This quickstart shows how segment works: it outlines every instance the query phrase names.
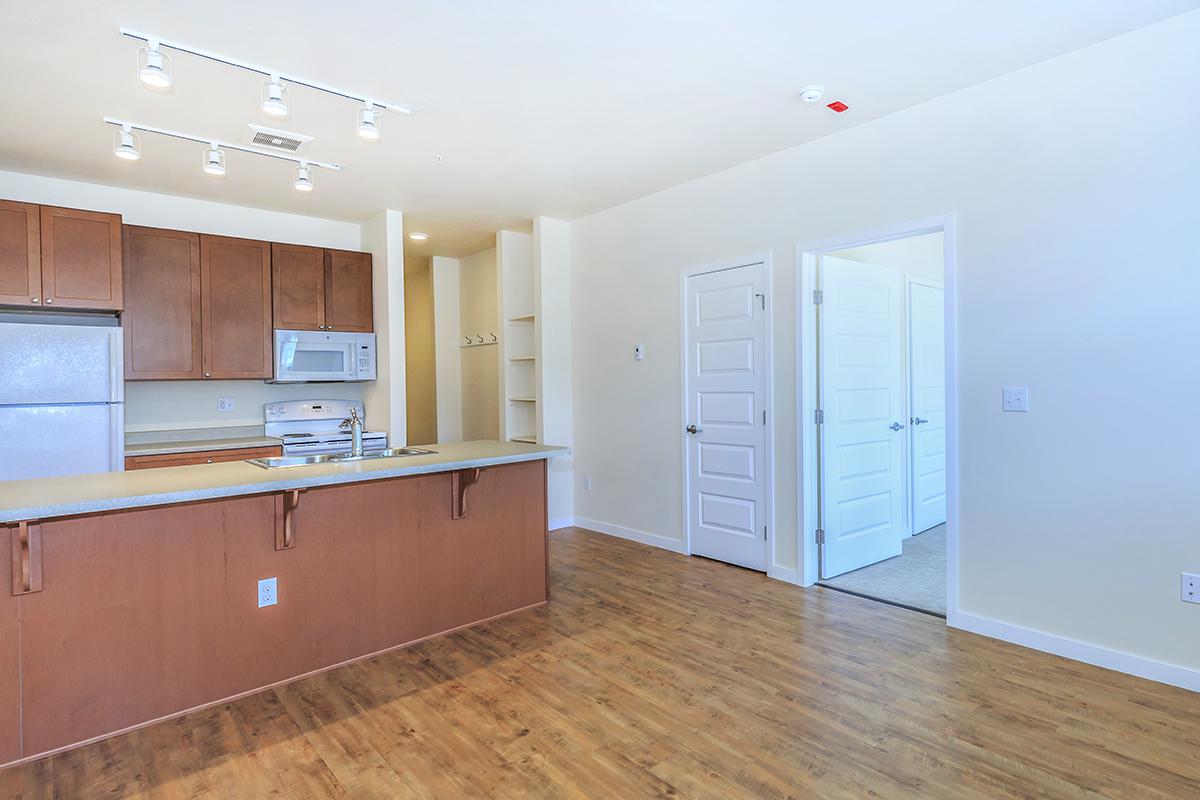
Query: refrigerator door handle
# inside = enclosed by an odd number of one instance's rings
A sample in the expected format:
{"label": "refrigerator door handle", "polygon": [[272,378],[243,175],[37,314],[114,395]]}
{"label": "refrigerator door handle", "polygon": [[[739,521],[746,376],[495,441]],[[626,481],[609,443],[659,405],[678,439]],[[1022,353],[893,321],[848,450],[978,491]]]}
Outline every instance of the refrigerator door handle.
{"label": "refrigerator door handle", "polygon": [[123,339],[123,328],[115,328],[109,332],[109,385],[110,401],[117,403],[123,402],[124,387],[123,382],[123,355],[122,351]]}
{"label": "refrigerator door handle", "polygon": [[124,448],[125,442],[124,407],[122,402],[108,405],[110,424],[109,432],[110,442],[109,447],[111,471],[124,471],[125,452]]}

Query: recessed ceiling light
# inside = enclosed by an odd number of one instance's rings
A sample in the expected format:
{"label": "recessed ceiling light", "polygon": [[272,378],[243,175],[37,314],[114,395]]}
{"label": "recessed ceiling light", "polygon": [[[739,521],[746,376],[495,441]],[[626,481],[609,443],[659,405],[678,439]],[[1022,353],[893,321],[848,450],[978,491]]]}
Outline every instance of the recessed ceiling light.
{"label": "recessed ceiling light", "polygon": [[170,62],[167,56],[160,52],[158,41],[150,40],[145,47],[140,48],[138,52],[138,75],[142,83],[151,88],[160,89],[169,88],[172,84],[172,78],[170,70]]}
{"label": "recessed ceiling light", "polygon": [[806,104],[810,105],[814,105],[820,102],[823,97],[826,90],[822,85],[810,85],[801,90],[800,95],[801,100]]}
{"label": "recessed ceiling light", "polygon": [[381,125],[382,111],[367,100],[366,106],[360,110],[357,132],[360,137],[369,141],[378,141],[381,136]]}
{"label": "recessed ceiling light", "polygon": [[409,239],[416,241],[424,241],[428,239],[428,234],[423,232],[414,232],[409,234]]}
{"label": "recessed ceiling light", "polygon": [[314,188],[310,168],[306,164],[302,164],[296,168],[295,173],[293,186],[297,191],[306,192],[312,192]]}
{"label": "recessed ceiling light", "polygon": [[212,144],[210,148],[206,151],[203,169],[207,174],[222,178],[226,175],[225,158],[225,153],[216,146],[216,144]]}
{"label": "recessed ceiling light", "polygon": [[277,75],[273,75],[263,86],[262,110],[270,116],[279,117],[285,117],[289,114],[286,99],[287,88]]}
{"label": "recessed ceiling light", "polygon": [[131,131],[130,126],[126,125],[117,130],[114,139],[114,155],[124,160],[131,161],[140,161],[140,147],[139,137]]}

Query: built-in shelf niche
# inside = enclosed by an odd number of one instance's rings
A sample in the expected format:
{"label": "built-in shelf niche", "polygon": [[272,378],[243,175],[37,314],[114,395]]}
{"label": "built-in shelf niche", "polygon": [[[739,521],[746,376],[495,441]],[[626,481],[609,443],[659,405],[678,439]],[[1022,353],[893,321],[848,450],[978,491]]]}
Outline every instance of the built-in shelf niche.
{"label": "built-in shelf niche", "polygon": [[539,427],[537,342],[538,328],[535,305],[535,286],[532,237],[528,234],[502,230],[497,236],[497,261],[499,316],[504,321],[500,357],[500,395],[503,399],[500,411],[502,437],[510,440],[536,443]]}

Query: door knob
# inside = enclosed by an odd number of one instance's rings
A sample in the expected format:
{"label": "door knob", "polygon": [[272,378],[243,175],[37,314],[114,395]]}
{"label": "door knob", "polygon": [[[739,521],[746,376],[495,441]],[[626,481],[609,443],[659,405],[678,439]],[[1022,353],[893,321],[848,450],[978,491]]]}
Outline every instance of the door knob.
{"label": "door knob", "polygon": [[904,428],[905,426],[898,422],[894,422],[888,427],[894,431],[898,431]]}
{"label": "door knob", "polygon": [[699,428],[694,424],[691,424],[685,429],[687,433],[694,435],[703,430]]}
{"label": "door knob", "polygon": [[919,417],[915,417],[910,420],[913,426],[919,426],[917,425],[928,423],[929,421],[925,419]]}

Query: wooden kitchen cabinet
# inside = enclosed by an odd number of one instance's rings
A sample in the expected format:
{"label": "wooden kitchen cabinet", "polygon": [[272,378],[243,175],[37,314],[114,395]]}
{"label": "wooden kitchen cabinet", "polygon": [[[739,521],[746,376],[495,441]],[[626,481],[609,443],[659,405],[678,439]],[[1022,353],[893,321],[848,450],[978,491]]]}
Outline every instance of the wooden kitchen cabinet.
{"label": "wooden kitchen cabinet", "polygon": [[372,258],[369,253],[335,250],[325,250],[325,324],[327,330],[354,332],[373,332],[372,295]]}
{"label": "wooden kitchen cabinet", "polygon": [[125,376],[127,380],[164,379],[194,379],[202,376],[200,236],[196,233],[132,226],[124,226],[124,265],[125,309],[122,316],[125,348]]}
{"label": "wooden kitchen cabinet", "polygon": [[275,447],[235,448],[187,452],[129,456],[125,457],[125,470],[133,470],[163,467],[182,466],[212,463],[223,463],[258,458],[282,456],[282,446]]}
{"label": "wooden kitchen cabinet", "polygon": [[[19,598],[11,593],[10,568],[0,567],[0,661],[0,764],[4,764],[19,758],[21,754],[21,724],[20,649]],[[11,566],[13,560],[10,556],[10,539],[16,530],[14,526],[0,527],[0,551]]]}
{"label": "wooden kitchen cabinet", "polygon": [[203,377],[215,379],[270,379],[273,374],[271,263],[271,245],[267,242],[200,234],[202,347]]}
{"label": "wooden kitchen cabinet", "polygon": [[42,308],[89,309],[119,311],[123,309],[122,280],[122,224],[121,215],[64,208],[41,206],[40,213]]}
{"label": "wooden kitchen cabinet", "polygon": [[34,204],[0,200],[0,304],[41,307],[40,207]]}
{"label": "wooden kitchen cabinet", "polygon": [[272,243],[272,286],[274,325],[278,329],[295,330],[325,330],[326,293],[325,286],[325,252],[322,248]]}

